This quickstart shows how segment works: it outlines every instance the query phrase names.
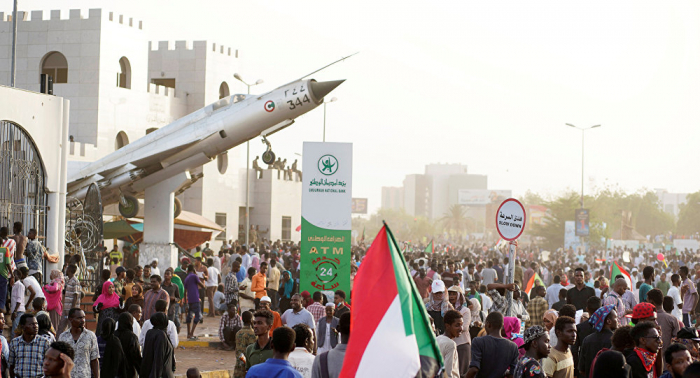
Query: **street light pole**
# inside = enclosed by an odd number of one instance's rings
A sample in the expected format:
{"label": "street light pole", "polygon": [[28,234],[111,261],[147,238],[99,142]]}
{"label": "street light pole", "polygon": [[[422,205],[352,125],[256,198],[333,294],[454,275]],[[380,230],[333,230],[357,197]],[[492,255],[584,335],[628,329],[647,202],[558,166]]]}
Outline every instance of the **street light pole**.
{"label": "street light pole", "polygon": [[581,130],[582,134],[582,156],[581,167],[582,165],[581,174],[581,198],[580,202],[581,208],[584,208],[584,162],[585,152],[584,148],[585,138],[585,131],[591,129],[600,127],[602,125],[596,125],[586,128],[581,128],[569,123],[565,125]]}
{"label": "street light pole", "polygon": [[[250,250],[249,241],[249,231],[250,227],[249,214],[249,168],[250,164],[249,160],[250,154],[249,145],[249,141],[246,141],[246,196],[245,203],[246,201],[245,222],[246,223],[245,230],[245,239],[246,253]],[[246,83],[241,77],[238,73],[234,73],[234,78],[238,80],[247,86],[247,94],[250,95],[250,90],[251,86],[257,85],[263,83],[262,79],[257,80],[255,83],[251,84]]]}
{"label": "street light pole", "polygon": [[13,12],[12,19],[12,31],[13,29],[12,36],[11,64],[10,86],[15,88],[16,70],[16,62],[17,28],[17,13],[18,15],[17,9],[18,3],[17,5],[17,0],[14,0]]}
{"label": "street light pole", "polygon": [[332,97],[330,101],[326,102],[324,100],[324,111],[323,134],[323,142],[325,142],[326,138],[325,139],[326,133],[326,106],[328,102],[334,102],[338,100],[336,97]]}

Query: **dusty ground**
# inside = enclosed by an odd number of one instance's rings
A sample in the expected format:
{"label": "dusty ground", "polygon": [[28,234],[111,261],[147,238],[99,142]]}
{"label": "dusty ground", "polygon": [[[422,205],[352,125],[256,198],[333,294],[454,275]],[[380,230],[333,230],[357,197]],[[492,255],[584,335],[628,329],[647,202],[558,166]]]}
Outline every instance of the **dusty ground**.
{"label": "dusty ground", "polygon": [[218,370],[233,370],[235,365],[235,357],[234,352],[225,351],[214,348],[200,347],[195,347],[185,348],[179,347],[175,353],[177,364],[177,369],[176,374],[184,374],[189,367],[198,367],[200,372]]}

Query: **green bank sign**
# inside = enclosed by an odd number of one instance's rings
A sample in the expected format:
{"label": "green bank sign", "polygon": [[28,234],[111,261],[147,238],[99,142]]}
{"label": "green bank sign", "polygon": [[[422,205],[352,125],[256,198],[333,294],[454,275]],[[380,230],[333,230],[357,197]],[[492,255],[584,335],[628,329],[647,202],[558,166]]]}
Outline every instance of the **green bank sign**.
{"label": "green bank sign", "polygon": [[303,168],[302,217],[300,291],[308,290],[311,294],[316,291],[329,292],[341,289],[349,294],[350,288],[351,238],[351,217],[352,195],[351,190],[352,168],[352,143],[327,143],[305,142],[303,151],[304,161]]}

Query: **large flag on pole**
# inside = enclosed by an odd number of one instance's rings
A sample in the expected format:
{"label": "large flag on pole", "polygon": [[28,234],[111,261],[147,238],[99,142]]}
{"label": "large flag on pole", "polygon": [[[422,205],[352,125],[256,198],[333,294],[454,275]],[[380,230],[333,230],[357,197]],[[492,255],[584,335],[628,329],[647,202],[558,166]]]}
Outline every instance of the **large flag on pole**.
{"label": "large flag on pole", "polygon": [[615,279],[618,275],[622,275],[625,279],[627,282],[628,288],[633,291],[631,277],[629,273],[622,267],[616,262],[613,262],[613,263],[611,267],[610,286],[614,283]]}
{"label": "large flag on pole", "polygon": [[427,312],[393,236],[388,227],[384,225],[370,247],[355,278],[352,296],[353,303],[350,340],[345,355],[340,378],[362,377],[434,377],[443,365],[443,360],[429,321]]}
{"label": "large flag on pole", "polygon": [[424,252],[426,253],[430,253],[430,254],[434,253],[434,247],[433,240],[431,240],[429,244],[426,247]]}
{"label": "large flag on pole", "polygon": [[543,282],[544,282],[541,278],[537,273],[534,273],[531,277],[526,286],[525,291],[531,299],[531,291],[537,286],[544,286]]}

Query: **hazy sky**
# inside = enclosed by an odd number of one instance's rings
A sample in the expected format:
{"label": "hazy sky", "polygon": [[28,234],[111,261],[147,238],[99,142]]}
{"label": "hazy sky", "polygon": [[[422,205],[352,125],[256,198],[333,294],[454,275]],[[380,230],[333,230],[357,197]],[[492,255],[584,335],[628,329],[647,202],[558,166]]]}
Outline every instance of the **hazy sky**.
{"label": "hazy sky", "polygon": [[[426,163],[466,163],[470,173],[488,174],[491,189],[512,189],[516,196],[530,190],[553,195],[569,188],[579,191],[581,175],[581,132],[564,126],[565,122],[585,127],[601,123],[603,127],[586,132],[586,191],[612,183],[626,190],[666,188],[674,192],[692,192],[700,189],[700,177],[696,173],[700,92],[700,4],[696,2],[606,1],[569,2],[555,1],[447,1],[435,2],[415,1],[287,2],[197,1],[65,1],[61,8],[103,8],[143,20],[145,32],[154,40],[207,40],[239,49],[240,74],[249,81],[266,80],[256,92],[266,91],[297,78],[343,56],[359,51],[357,56],[313,76],[318,80],[347,79],[333,94],[339,101],[328,105],[327,141],[354,142],[354,197],[369,197],[372,211],[380,205],[381,186],[399,186],[406,174],[423,172]],[[303,140],[320,141],[323,124],[322,107],[299,119],[294,126],[270,138],[277,154],[293,159],[295,152],[301,153]],[[55,9],[55,0],[20,0],[20,10]],[[231,81],[232,92],[244,93],[245,87]],[[253,153],[262,153],[262,142],[253,142]],[[3,1],[0,11],[11,11],[11,1]]]}

